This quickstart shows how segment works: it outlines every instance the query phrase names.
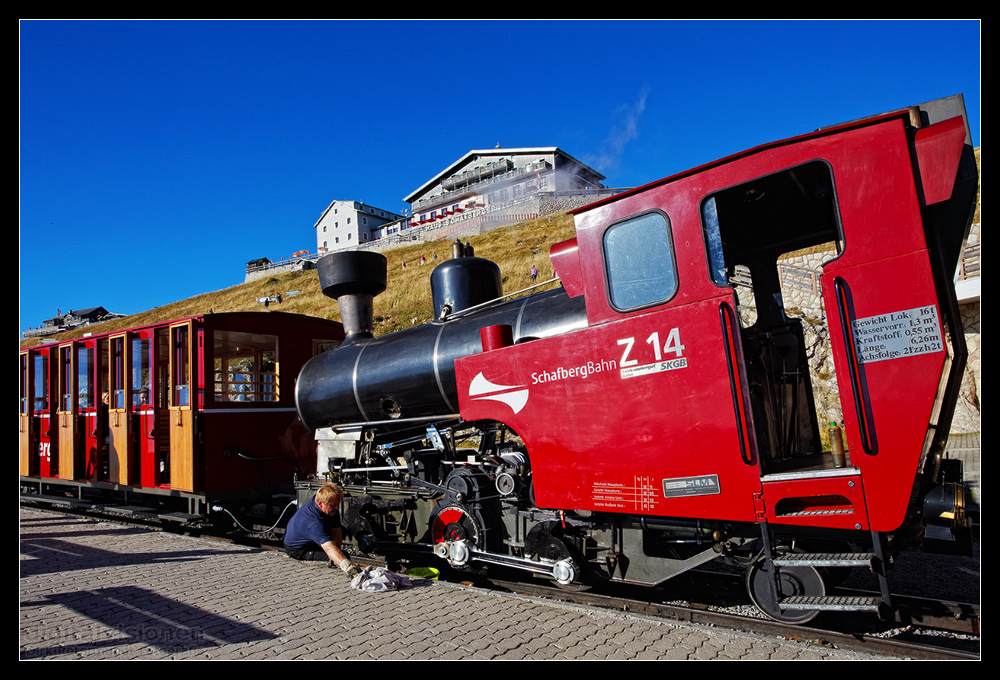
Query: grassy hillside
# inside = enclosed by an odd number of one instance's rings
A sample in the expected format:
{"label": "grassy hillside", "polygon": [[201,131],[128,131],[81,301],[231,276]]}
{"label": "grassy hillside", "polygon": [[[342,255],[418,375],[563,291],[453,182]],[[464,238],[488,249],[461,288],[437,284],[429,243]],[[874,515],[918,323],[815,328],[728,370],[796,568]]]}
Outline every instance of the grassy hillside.
{"label": "grassy hillside", "polygon": [[[269,309],[339,320],[339,311],[335,301],[322,295],[316,270],[278,275],[172,303],[120,319],[49,337],[58,340],[72,339],[86,332],[101,333],[209,312],[265,311],[257,299],[278,293],[283,295],[282,304],[272,304]],[[375,299],[376,335],[382,335],[430,320],[433,315],[429,279],[433,267],[449,258],[453,241],[446,238],[438,241],[426,242],[385,252],[388,263],[388,286],[386,291]],[[518,224],[466,239],[473,247],[476,255],[492,260],[500,266],[505,292],[513,292],[530,286],[530,269],[533,264],[539,269],[539,282],[549,278],[551,271],[548,253],[552,245],[575,235],[572,216],[557,214]],[[41,343],[39,338],[21,340],[21,348]],[[288,296],[287,292],[298,290],[298,295]],[[420,265],[420,256],[425,256],[426,264]]]}

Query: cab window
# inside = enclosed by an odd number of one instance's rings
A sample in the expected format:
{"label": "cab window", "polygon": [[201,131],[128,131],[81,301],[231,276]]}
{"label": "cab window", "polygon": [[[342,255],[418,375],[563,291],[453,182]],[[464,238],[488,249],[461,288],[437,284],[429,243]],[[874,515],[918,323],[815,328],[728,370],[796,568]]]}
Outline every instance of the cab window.
{"label": "cab window", "polygon": [[612,225],[604,232],[603,245],[609,300],[617,311],[628,311],[664,302],[670,299],[677,290],[677,279],[668,221],[665,215],[659,212],[649,212]]}

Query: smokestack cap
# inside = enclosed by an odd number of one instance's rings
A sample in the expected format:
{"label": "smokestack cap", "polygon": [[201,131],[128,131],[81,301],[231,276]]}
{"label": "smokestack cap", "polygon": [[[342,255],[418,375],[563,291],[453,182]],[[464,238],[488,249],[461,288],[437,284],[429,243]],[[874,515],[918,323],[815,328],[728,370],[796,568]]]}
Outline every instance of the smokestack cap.
{"label": "smokestack cap", "polygon": [[343,251],[326,255],[318,261],[317,266],[321,288],[324,295],[333,298],[339,298],[344,295],[364,295],[375,296],[385,291],[387,284],[387,259],[379,253],[367,251]]}

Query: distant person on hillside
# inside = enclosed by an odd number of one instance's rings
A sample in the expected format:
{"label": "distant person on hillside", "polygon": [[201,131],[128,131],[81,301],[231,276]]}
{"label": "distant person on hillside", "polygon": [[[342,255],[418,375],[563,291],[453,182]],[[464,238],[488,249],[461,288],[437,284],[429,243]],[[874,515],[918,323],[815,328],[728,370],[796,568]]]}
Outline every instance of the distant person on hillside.
{"label": "distant person on hillside", "polygon": [[533,265],[530,270],[531,280],[533,283],[535,282],[537,277],[537,272],[538,274],[536,267]]}

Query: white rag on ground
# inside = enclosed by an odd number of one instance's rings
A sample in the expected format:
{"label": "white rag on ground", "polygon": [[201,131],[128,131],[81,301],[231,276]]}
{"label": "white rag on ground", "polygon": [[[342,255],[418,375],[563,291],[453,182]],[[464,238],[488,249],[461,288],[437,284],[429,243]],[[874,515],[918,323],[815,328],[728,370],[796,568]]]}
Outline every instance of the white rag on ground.
{"label": "white rag on ground", "polygon": [[368,566],[352,579],[351,584],[352,589],[370,592],[380,592],[391,591],[413,587],[412,579],[405,575],[395,573],[383,567],[374,567]]}

